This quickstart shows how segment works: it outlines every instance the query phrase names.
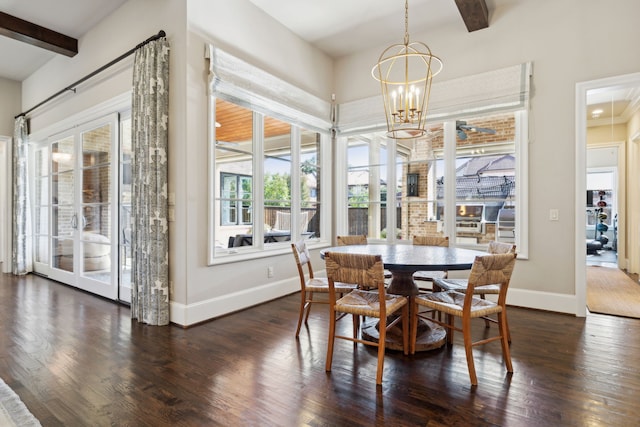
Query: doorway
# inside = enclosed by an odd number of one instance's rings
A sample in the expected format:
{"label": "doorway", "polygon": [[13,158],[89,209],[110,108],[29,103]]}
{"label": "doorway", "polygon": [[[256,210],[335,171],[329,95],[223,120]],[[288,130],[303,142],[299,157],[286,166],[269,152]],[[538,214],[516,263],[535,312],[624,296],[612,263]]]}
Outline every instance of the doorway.
{"label": "doorway", "polygon": [[129,235],[131,227],[131,121],[130,116],[114,113],[55,134],[36,146],[33,151],[33,165],[34,271],[47,277],[109,299],[131,302],[131,245]]}
{"label": "doorway", "polygon": [[586,237],[587,266],[596,266],[618,268],[618,206],[617,202],[618,186],[617,160],[618,150],[615,146],[606,148],[591,148],[587,150],[586,209]]}
{"label": "doorway", "polygon": [[56,280],[113,300],[118,298],[118,200],[118,114],[112,114],[52,136],[35,150],[34,163],[34,271]]}
{"label": "doorway", "polygon": [[[627,236],[633,235],[634,230],[626,226],[633,224],[639,202],[636,189],[630,187],[634,179],[628,179],[630,185],[627,189],[627,173],[631,176],[638,176],[638,170],[633,165],[633,155],[627,147],[629,136],[635,130],[629,128],[630,118],[637,114],[638,95],[640,86],[640,73],[625,75],[576,84],[576,181],[575,204],[576,215],[575,230],[576,239],[575,246],[575,266],[576,316],[586,316],[586,256],[585,243],[587,239],[587,228],[583,225],[588,222],[585,207],[585,196],[587,188],[587,148],[594,148],[594,140],[600,140],[595,143],[596,148],[616,147],[617,151],[617,166],[618,186],[616,194],[619,211],[616,219],[617,235],[617,267],[633,272],[635,259],[639,252],[639,243],[634,241],[627,242]],[[604,135],[595,138],[591,130],[591,120],[600,120]],[[591,108],[597,103],[611,106],[608,114],[595,112]],[[596,117],[598,113],[603,114],[602,118]],[[627,172],[626,168],[627,163],[631,169]],[[622,113],[615,112],[622,107]]]}

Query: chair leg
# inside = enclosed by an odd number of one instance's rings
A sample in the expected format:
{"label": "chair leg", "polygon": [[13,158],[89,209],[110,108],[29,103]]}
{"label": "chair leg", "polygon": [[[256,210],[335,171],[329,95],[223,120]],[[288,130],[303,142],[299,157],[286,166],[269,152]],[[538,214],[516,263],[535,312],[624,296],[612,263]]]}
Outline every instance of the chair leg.
{"label": "chair leg", "polygon": [[299,318],[296,331],[295,337],[298,338],[301,327],[302,321],[305,313],[306,305],[306,292],[301,292],[301,298],[300,309]]}
{"label": "chair leg", "polygon": [[335,339],[336,319],[336,315],[335,311],[332,307],[330,310],[330,318],[329,331],[327,351],[326,365],[325,369],[328,373],[331,371],[332,363],[333,352]]}
{"label": "chair leg", "polygon": [[[352,317],[352,324],[353,322],[352,328],[353,338],[356,339],[359,337],[360,323],[360,316],[358,315],[353,314]],[[356,347],[358,343],[354,341],[354,347]]]}
{"label": "chair leg", "polygon": [[[489,320],[485,318],[485,328],[490,328],[490,322]],[[486,299],[484,294],[480,294],[480,298],[484,300],[485,299]]]}
{"label": "chair leg", "polygon": [[419,309],[419,304],[412,302],[409,303],[412,304],[412,313],[410,321],[410,354],[415,354],[416,343],[417,339],[417,333],[419,317],[418,315]]}
{"label": "chair leg", "polygon": [[508,372],[513,372],[513,368],[510,355],[509,340],[508,333],[509,335],[506,312],[504,309],[501,313],[498,313],[498,326],[500,330],[503,356]]}
{"label": "chair leg", "polygon": [[307,324],[313,299],[313,292],[309,292],[309,294],[307,300],[307,309],[305,317],[305,324]]}
{"label": "chair leg", "polygon": [[[410,328],[409,321],[409,302],[402,307],[402,318],[403,340],[403,351],[404,355],[408,355],[409,349],[409,332]],[[415,340],[414,345],[415,347]]]}
{"label": "chair leg", "polygon": [[380,319],[379,333],[379,337],[377,345],[378,347],[378,360],[376,378],[376,385],[382,385],[382,377],[384,365],[385,345],[387,324],[387,320],[384,318]]}
{"label": "chair leg", "polygon": [[[508,342],[511,343],[511,339],[510,330],[508,324],[508,320],[506,320],[507,338]],[[489,317],[484,317],[485,322],[487,325],[489,321],[490,322],[498,323],[498,321],[497,319],[493,319]],[[505,319],[506,317],[506,312],[505,314]]]}
{"label": "chair leg", "polygon": [[[454,330],[455,318],[450,314],[446,314],[446,319],[449,326],[446,330],[447,338],[447,344],[449,345],[453,345],[453,343],[455,328]],[[441,312],[438,312],[439,316],[441,315]]]}
{"label": "chair leg", "polygon": [[510,330],[508,322],[507,313],[506,315],[506,310],[505,308],[504,315],[504,321],[506,329],[508,343],[511,343],[511,339]]}
{"label": "chair leg", "polygon": [[462,317],[462,323],[463,337],[466,357],[470,379],[473,386],[477,386],[477,379],[474,362],[472,350],[471,323],[471,319],[466,317]]}

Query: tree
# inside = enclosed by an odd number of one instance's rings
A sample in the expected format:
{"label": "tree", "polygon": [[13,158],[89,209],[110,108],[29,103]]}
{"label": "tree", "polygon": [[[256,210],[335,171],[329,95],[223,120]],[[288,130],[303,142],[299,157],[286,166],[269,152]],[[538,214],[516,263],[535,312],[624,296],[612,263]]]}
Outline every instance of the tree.
{"label": "tree", "polygon": [[277,173],[275,174],[264,174],[264,206],[289,206],[291,198],[290,191],[290,175]]}

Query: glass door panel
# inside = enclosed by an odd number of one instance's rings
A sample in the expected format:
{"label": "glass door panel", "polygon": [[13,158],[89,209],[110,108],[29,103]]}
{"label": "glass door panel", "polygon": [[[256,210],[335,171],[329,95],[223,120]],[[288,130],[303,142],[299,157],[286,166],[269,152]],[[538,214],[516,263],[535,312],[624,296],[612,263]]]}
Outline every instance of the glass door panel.
{"label": "glass door panel", "polygon": [[81,221],[82,272],[83,276],[105,283],[112,283],[111,266],[112,262],[111,255],[112,215],[112,175],[111,170],[112,148],[112,126],[108,124],[82,133],[82,148]]}
{"label": "glass door panel", "polygon": [[131,231],[132,227],[131,214],[132,192],[132,163],[131,126],[131,119],[127,118],[120,121],[120,151],[119,210],[119,291],[119,299],[127,302],[131,302],[131,284],[132,252]]}
{"label": "glass door panel", "polygon": [[37,148],[35,152],[35,165],[34,178],[35,182],[34,201],[34,217],[35,221],[34,234],[34,262],[37,264],[49,264],[49,221],[50,199],[49,191],[50,187],[49,150],[49,146]]}
{"label": "glass door panel", "polygon": [[74,204],[75,192],[75,178],[74,161],[75,145],[74,136],[70,135],[51,144],[51,179],[52,183],[51,192],[51,205],[52,227],[51,231],[52,243],[52,267],[69,272],[74,272],[74,231],[77,227],[77,217]]}
{"label": "glass door panel", "polygon": [[117,210],[113,206],[114,195],[117,190],[117,170],[113,162],[116,139],[117,116],[115,114],[107,118],[99,119],[52,137],[47,146],[38,148],[35,153],[35,186],[34,209],[36,224],[34,228],[35,258],[35,271],[46,275],[53,279],[110,299],[117,299],[117,263],[113,261],[117,253]]}

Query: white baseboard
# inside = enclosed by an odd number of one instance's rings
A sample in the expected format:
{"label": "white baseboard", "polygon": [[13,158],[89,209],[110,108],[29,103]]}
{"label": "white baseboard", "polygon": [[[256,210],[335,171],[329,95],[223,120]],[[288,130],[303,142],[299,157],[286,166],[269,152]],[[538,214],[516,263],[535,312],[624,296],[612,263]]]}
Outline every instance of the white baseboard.
{"label": "white baseboard", "polygon": [[575,295],[564,294],[527,290],[515,288],[509,288],[507,299],[507,305],[522,307],[577,315],[577,301]]}
{"label": "white baseboard", "polygon": [[219,297],[187,305],[173,302],[170,303],[170,321],[181,326],[188,326],[212,319],[259,304],[284,296],[297,291],[300,289],[299,278],[295,278],[266,284],[246,290],[224,295]]}
{"label": "white baseboard", "polygon": [[[258,287],[187,305],[173,302],[170,303],[170,322],[183,326],[188,326],[212,319],[262,303],[290,294],[299,290],[299,283],[297,278],[266,284]],[[510,288],[507,300],[508,305],[576,315],[576,299],[575,295],[560,294]]]}

